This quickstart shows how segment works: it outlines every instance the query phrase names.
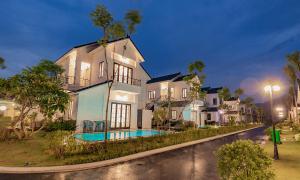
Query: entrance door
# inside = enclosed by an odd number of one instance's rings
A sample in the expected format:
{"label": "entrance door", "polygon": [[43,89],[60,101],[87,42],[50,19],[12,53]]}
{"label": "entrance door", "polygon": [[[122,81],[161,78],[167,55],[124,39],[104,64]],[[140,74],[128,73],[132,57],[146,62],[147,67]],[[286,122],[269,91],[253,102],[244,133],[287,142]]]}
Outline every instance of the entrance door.
{"label": "entrance door", "polygon": [[121,129],[130,128],[130,116],[131,108],[130,104],[112,103],[111,108],[111,119],[110,126],[111,124],[111,129]]}

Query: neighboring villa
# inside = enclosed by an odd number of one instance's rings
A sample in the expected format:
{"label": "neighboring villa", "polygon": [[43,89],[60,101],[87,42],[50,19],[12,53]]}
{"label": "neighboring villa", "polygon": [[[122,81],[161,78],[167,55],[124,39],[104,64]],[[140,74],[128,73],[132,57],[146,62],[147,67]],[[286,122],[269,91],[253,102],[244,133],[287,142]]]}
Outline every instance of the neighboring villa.
{"label": "neighboring villa", "polygon": [[230,120],[232,120],[239,123],[242,119],[241,112],[240,103],[240,99],[235,97],[232,97],[228,99],[223,101],[223,102],[227,107],[227,109],[224,109],[223,112],[223,119],[222,119],[225,124],[230,122]]}
{"label": "neighboring villa", "polygon": [[206,93],[205,100],[205,104],[206,108],[203,110],[202,111],[202,116],[205,121],[206,124],[220,124],[222,123],[221,118],[221,113],[220,108],[219,108],[222,103],[222,99],[219,98],[219,96],[218,91],[222,90],[223,87],[212,88],[210,87],[204,87],[200,89]]}
{"label": "neighboring villa", "polygon": [[171,119],[176,120],[193,121],[198,126],[204,126],[205,124],[204,120],[201,116],[201,112],[204,108],[204,102],[201,100],[191,101],[188,97],[191,87],[184,79],[187,75],[182,75],[179,71],[179,73],[172,74],[154,78],[147,82],[148,101],[147,108],[153,110],[161,106],[168,107],[168,98],[170,102],[171,112]]}
{"label": "neighboring villa", "polygon": [[[151,111],[145,109],[147,97],[146,82],[151,79],[150,75],[147,73],[141,64],[145,61],[142,55],[130,38],[125,38],[109,42],[106,48],[106,52],[108,60],[108,70],[106,67],[104,48],[95,42],[74,47],[57,60],[56,63],[62,66],[66,70],[64,75],[65,79],[65,83],[64,88],[71,94],[72,98],[69,110],[67,114],[68,118],[77,119],[77,131],[82,132],[87,128],[91,128],[86,126],[91,126],[88,122],[95,122],[92,127],[92,130],[99,131],[103,130],[106,110],[106,103],[108,91],[108,83],[114,80],[110,96],[108,115],[110,129],[137,129],[139,124],[140,128],[147,129],[151,129]],[[108,72],[109,79],[106,74]]]}

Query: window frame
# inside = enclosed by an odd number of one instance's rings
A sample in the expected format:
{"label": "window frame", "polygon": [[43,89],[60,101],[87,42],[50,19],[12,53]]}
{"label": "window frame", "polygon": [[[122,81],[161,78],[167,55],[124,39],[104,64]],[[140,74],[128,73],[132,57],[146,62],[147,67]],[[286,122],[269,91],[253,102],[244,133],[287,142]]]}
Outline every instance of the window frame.
{"label": "window frame", "polygon": [[[177,111],[175,110],[171,110],[171,118],[174,120],[178,119],[177,118]],[[174,114],[173,114],[175,111],[175,119],[173,116]]]}
{"label": "window frame", "polygon": [[148,93],[148,99],[155,99],[156,98],[156,94],[155,90],[149,90]]}
{"label": "window frame", "polygon": [[100,78],[104,77],[104,61],[100,61],[99,64],[99,73],[98,77]]}

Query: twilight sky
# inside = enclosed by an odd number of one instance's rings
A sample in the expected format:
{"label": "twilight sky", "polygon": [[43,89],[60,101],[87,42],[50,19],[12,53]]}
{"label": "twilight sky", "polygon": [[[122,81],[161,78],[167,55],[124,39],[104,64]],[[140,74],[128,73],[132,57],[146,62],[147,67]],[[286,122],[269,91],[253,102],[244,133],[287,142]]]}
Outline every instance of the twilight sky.
{"label": "twilight sky", "polygon": [[285,63],[286,54],[300,49],[300,0],[187,0],[183,1],[167,0],[108,0],[104,1],[94,0],[0,0],[0,20],[1,24],[0,33],[0,55],[6,59],[8,69],[0,72],[0,77],[7,77],[18,72],[24,67],[33,65],[43,58],[54,60],[73,46],[97,40],[101,35],[101,31],[95,28],[90,21],[89,14],[95,7],[97,3],[104,3],[117,19],[121,19],[126,11],[130,9],[139,9],[144,19],[132,38],[141,51],[145,58],[144,66],[153,77],[179,71],[185,72],[188,64],[195,60],[200,59],[206,63],[205,73],[207,77],[205,84],[212,86],[226,86],[232,89],[239,87],[246,88],[246,95],[256,95],[261,89],[257,88],[257,83],[271,75],[283,80],[282,68]]}

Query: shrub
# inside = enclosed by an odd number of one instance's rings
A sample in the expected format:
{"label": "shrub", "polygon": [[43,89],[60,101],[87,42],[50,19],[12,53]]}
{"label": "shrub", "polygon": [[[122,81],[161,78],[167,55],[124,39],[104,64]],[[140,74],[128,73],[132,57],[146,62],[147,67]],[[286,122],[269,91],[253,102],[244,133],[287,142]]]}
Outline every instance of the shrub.
{"label": "shrub", "polygon": [[266,180],[274,178],[274,174],[271,169],[272,161],[269,157],[267,153],[258,145],[249,140],[239,140],[231,144],[227,144],[220,147],[216,153],[217,160],[218,160],[217,164],[218,172],[221,178],[225,180],[236,180],[240,179],[247,180],[255,180],[262,179]]}
{"label": "shrub", "polygon": [[193,121],[184,121],[184,127],[187,128],[194,128],[195,126],[195,122]]}
{"label": "shrub", "polygon": [[50,151],[55,158],[60,159],[64,158],[67,153],[67,152],[72,151],[72,147],[76,146],[77,145],[75,141],[75,139],[72,134],[73,134],[72,132],[68,131],[54,131],[56,132],[51,132],[51,133],[46,136],[48,136],[47,139],[49,139],[49,143],[48,146]]}
{"label": "shrub", "polygon": [[0,127],[0,141],[5,141],[9,139],[10,137],[10,133],[8,129]]}
{"label": "shrub", "polygon": [[75,131],[76,127],[76,121],[74,120],[67,120],[65,121],[58,121],[50,122],[46,125],[45,130],[49,132],[54,131],[60,130],[67,131]]}

